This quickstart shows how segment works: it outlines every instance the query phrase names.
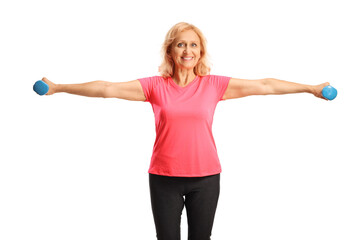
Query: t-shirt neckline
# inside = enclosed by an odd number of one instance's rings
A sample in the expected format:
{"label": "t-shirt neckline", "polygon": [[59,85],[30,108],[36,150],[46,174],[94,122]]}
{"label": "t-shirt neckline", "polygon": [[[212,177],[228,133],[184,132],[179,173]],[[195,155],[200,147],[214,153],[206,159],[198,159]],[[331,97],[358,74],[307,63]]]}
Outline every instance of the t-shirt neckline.
{"label": "t-shirt neckline", "polygon": [[189,87],[191,85],[200,78],[198,77],[200,76],[196,75],[195,79],[191,82],[190,83],[183,87],[182,87],[175,83],[175,82],[172,77],[169,77],[169,79],[176,88],[181,89],[185,89]]}

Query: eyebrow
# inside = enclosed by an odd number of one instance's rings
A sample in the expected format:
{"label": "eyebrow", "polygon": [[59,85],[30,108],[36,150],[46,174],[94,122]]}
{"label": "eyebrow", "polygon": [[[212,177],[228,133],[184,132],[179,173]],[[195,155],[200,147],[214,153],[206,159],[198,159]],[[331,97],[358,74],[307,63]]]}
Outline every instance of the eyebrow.
{"label": "eyebrow", "polygon": [[[180,41],[187,42],[184,40],[179,40],[176,42],[182,42]],[[191,41],[189,42],[194,42],[199,43],[199,41]]]}

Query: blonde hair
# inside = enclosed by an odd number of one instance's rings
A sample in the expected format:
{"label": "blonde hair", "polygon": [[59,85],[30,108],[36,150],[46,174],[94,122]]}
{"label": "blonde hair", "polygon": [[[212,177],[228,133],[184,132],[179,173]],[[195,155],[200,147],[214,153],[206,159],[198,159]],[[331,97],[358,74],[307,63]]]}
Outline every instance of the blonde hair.
{"label": "blonde hair", "polygon": [[175,65],[173,60],[171,56],[171,49],[177,35],[177,34],[187,30],[192,30],[199,36],[200,40],[200,47],[201,49],[200,54],[201,56],[197,64],[194,68],[194,75],[204,76],[209,74],[211,70],[209,60],[208,61],[209,56],[207,50],[207,41],[205,37],[199,29],[193,25],[185,22],[180,22],[173,26],[167,33],[163,44],[161,50],[162,63],[159,67],[159,71],[162,77],[172,77],[174,73]]}

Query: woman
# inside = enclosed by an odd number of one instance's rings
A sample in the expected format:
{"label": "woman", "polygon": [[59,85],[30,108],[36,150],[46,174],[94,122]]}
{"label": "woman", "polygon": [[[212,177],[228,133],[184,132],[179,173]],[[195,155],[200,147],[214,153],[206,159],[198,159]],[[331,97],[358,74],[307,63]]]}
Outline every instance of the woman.
{"label": "woman", "polygon": [[188,23],[181,22],[173,26],[167,34],[162,49],[163,61],[159,69],[161,76],[142,78],[133,81],[116,83],[101,81],[97,81],[79,84],[55,84],[47,79],[43,78],[50,88],[47,95],[63,92],[91,97],[118,98],[129,100],[150,102],[153,108],[156,124],[156,136],[149,171],[149,180],[152,210],[158,239],[171,240],[180,239],[180,221],[183,207],[186,207],[188,222],[188,235],[191,240],[200,240],[210,239],[220,188],[220,176],[221,168],[212,132],[212,124],[215,107],[219,101],[254,95],[283,94],[308,92],[326,100],[321,93],[322,89],[330,83],[325,83],[318,85],[306,85],[269,78],[254,80],[239,79],[214,75],[209,75],[210,70],[207,59],[206,39],[198,28]]}

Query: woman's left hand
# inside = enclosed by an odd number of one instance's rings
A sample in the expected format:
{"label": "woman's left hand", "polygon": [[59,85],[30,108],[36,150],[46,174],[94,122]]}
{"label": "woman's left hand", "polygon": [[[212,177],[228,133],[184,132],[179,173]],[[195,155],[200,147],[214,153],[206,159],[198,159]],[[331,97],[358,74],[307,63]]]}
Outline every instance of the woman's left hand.
{"label": "woman's left hand", "polygon": [[328,101],[328,99],[324,98],[322,94],[322,92],[323,88],[331,84],[328,82],[325,83],[317,85],[314,85],[312,91],[312,92],[314,95],[315,96],[323,99]]}

